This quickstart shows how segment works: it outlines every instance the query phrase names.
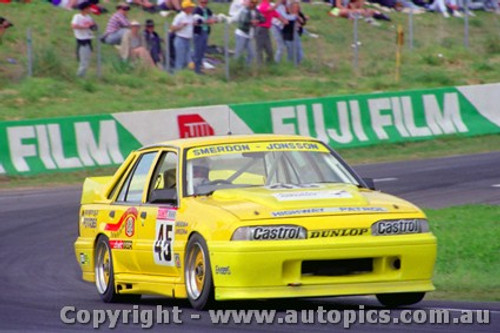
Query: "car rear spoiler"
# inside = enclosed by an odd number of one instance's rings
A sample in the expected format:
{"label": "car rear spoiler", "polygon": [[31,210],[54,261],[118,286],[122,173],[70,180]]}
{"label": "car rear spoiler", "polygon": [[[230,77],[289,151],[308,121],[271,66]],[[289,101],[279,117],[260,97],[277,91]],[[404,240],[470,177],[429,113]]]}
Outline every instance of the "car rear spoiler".
{"label": "car rear spoiler", "polygon": [[89,177],[85,179],[83,186],[81,200],[81,204],[101,203],[107,201],[106,194],[111,181],[113,177],[111,176],[107,176],[103,177]]}

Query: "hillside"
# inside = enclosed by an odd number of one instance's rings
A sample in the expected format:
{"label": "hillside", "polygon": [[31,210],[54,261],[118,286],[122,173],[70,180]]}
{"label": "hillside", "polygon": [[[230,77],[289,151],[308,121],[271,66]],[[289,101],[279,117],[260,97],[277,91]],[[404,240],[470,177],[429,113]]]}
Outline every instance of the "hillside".
{"label": "hillside", "polygon": [[[159,70],[149,71],[124,65],[118,58],[117,51],[108,45],[103,45],[103,74],[101,79],[96,78],[95,59],[87,79],[76,79],[75,44],[70,26],[71,17],[75,13],[53,7],[45,2],[24,5],[15,3],[8,5],[0,4],[0,15],[9,18],[16,26],[7,31],[0,46],[0,120],[10,120],[84,114],[98,114],[121,111],[169,108],[213,104],[247,102],[368,92],[497,82],[500,77],[500,16],[491,13],[477,12],[477,17],[470,17],[470,46],[466,50],[463,45],[464,20],[456,18],[445,19],[440,14],[430,13],[414,16],[415,41],[413,51],[408,46],[408,39],[404,49],[400,82],[395,81],[396,28],[399,23],[407,30],[408,14],[390,13],[393,22],[382,22],[379,27],[359,21],[360,54],[358,71],[354,70],[352,49],[353,21],[327,16],[328,7],[323,4],[303,4],[303,11],[310,16],[308,31],[318,34],[319,38],[303,37],[306,61],[298,69],[286,63],[260,68],[246,68],[238,63],[231,63],[231,81],[226,83],[223,65],[201,77],[187,71],[172,75]],[[35,57],[34,78],[27,78],[26,67],[27,58],[26,36],[28,27],[32,30]],[[157,14],[150,14],[135,8],[129,12],[129,17],[143,22],[147,18],[154,18],[162,35],[164,18]],[[214,27],[210,44],[223,45],[224,25]],[[216,13],[227,12],[228,4],[211,4]],[[95,17],[103,30],[110,14]],[[230,46],[234,45],[234,27],[230,26]],[[172,22],[172,15],[166,21]],[[106,4],[112,10],[112,4]]]}

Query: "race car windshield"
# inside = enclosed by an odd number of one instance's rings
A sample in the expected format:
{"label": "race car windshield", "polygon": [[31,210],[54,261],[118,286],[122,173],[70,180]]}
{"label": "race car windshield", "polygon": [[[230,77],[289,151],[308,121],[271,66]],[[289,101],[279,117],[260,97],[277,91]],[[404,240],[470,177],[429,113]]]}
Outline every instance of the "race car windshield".
{"label": "race car windshield", "polygon": [[343,183],[359,185],[356,179],[328,149],[319,143],[296,142],[292,143],[273,143],[218,145],[202,148],[193,148],[187,152],[186,177],[187,195],[205,195],[219,189],[224,189],[259,186],[264,186],[275,189],[284,188],[295,185],[307,185],[323,183]]}

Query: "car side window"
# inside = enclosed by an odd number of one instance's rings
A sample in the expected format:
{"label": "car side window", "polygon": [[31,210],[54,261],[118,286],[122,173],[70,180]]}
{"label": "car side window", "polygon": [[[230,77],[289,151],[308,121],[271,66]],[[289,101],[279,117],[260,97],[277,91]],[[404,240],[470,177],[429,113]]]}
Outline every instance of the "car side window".
{"label": "car side window", "polygon": [[117,202],[141,202],[142,194],[146,185],[147,177],[148,174],[153,162],[155,159],[157,152],[151,152],[143,154],[135,165],[134,168],[127,178],[117,198]]}
{"label": "car side window", "polygon": [[150,193],[155,190],[177,189],[177,168],[178,160],[176,152],[166,152],[161,155],[157,168],[154,173],[152,178],[152,182],[150,188]]}

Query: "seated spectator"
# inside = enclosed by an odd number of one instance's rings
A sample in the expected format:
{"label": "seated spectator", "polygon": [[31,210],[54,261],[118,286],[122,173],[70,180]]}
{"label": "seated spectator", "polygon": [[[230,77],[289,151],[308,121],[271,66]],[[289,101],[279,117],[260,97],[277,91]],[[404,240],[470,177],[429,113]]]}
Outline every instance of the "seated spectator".
{"label": "seated spectator", "polygon": [[385,20],[391,20],[388,16],[369,8],[365,8],[365,0],[335,0],[335,6],[329,13],[329,15],[334,16],[338,16],[350,19],[357,17],[364,17],[366,22],[375,25],[380,25],[374,20],[374,16],[377,16]]}
{"label": "seated spectator", "polygon": [[155,12],[155,5],[147,0],[127,0],[127,3],[130,5],[134,5],[142,8],[143,10],[151,12]]}
{"label": "seated spectator", "polygon": [[145,24],[144,37],[146,42],[147,48],[150,53],[151,57],[157,66],[161,62],[163,58],[163,54],[161,46],[161,40],[159,36],[155,30],[155,22],[151,19],[147,19]]}
{"label": "seated spectator", "polygon": [[265,19],[260,12],[256,9],[258,0],[244,0],[244,7],[239,11],[237,22],[238,27],[235,31],[236,44],[234,57],[237,59],[242,56],[243,52],[247,52],[246,63],[250,65],[255,55],[255,50],[252,41],[255,35],[256,27],[261,23],[265,22]]}
{"label": "seated spectator", "polygon": [[295,1],[290,3],[288,7],[288,14],[292,15],[296,18],[290,21],[284,26],[283,31],[283,38],[286,46],[287,52],[287,57],[288,61],[293,62],[300,64],[303,58],[303,51],[301,41],[301,36],[303,32],[303,26],[305,26],[307,19],[305,15],[301,11],[299,2]]}
{"label": "seated spectator", "polygon": [[13,24],[6,19],[7,18],[1,17],[0,18],[0,43],[1,45],[3,35],[5,34],[6,30],[14,26],[13,25]]}
{"label": "seated spectator", "polygon": [[119,3],[116,8],[117,10],[110,18],[107,25],[106,30],[104,34],[101,38],[101,42],[112,45],[117,45],[121,44],[122,38],[126,31],[129,31],[130,23],[127,17],[128,12],[131,8],[125,3]]}
{"label": "seated spectator", "polygon": [[177,11],[181,11],[181,9],[180,0],[158,0],[157,3],[157,8],[162,11],[167,11],[172,10]]}
{"label": "seated spectator", "polygon": [[456,1],[454,0],[434,0],[434,1],[428,8],[433,11],[440,12],[445,18],[449,18],[450,16],[448,12],[448,7],[451,11],[453,16],[458,17],[462,17],[462,14],[458,11],[458,7]]}
{"label": "seated spectator", "polygon": [[147,45],[143,34],[140,33],[141,24],[135,20],[130,23],[130,28],[124,34],[120,46],[120,54],[121,58],[125,61],[132,60],[136,59],[141,61],[146,65],[150,67],[154,67],[155,65],[153,60],[150,54],[147,49]]}

